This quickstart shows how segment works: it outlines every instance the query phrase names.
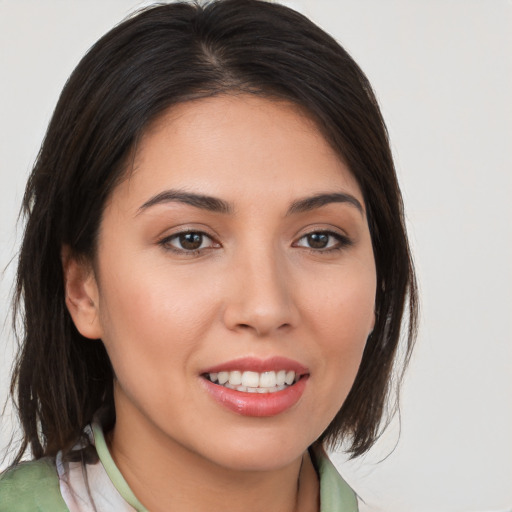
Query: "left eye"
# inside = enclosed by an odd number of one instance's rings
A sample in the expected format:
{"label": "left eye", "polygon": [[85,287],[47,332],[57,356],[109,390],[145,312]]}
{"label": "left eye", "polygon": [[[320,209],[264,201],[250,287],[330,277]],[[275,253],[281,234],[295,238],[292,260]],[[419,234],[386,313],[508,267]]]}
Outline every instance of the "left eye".
{"label": "left eye", "polygon": [[301,247],[318,250],[327,250],[340,248],[348,243],[344,236],[334,233],[325,231],[311,232],[301,237],[295,245]]}
{"label": "left eye", "polygon": [[184,232],[169,237],[162,241],[162,244],[175,250],[186,251],[197,251],[205,248],[212,247],[215,245],[212,239],[207,234],[200,232]]}

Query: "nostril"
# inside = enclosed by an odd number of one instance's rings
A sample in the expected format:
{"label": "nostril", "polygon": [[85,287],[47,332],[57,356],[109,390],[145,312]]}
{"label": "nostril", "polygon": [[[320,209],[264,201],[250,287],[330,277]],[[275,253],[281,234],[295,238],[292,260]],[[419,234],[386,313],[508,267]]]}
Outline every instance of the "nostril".
{"label": "nostril", "polygon": [[[238,327],[245,330],[248,329],[254,329],[254,327],[249,324],[243,323],[241,323],[236,326]],[[292,325],[288,323],[283,323],[276,328],[279,329],[285,329],[290,327]]]}

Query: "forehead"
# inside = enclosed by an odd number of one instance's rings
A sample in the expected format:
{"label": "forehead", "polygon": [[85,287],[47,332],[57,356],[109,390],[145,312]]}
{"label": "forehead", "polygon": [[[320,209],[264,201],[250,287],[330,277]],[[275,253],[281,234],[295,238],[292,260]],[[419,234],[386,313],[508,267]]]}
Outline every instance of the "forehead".
{"label": "forehead", "polygon": [[137,201],[167,188],[177,188],[224,197],[229,200],[238,200],[251,196],[279,197],[284,200],[310,193],[324,192],[335,189],[352,193],[362,201],[361,193],[355,179],[347,166],[323,136],[316,123],[299,107],[289,102],[273,100],[252,95],[223,95],[186,102],[173,106],[153,122],[144,132],[137,145],[128,178],[118,192],[135,196]]}

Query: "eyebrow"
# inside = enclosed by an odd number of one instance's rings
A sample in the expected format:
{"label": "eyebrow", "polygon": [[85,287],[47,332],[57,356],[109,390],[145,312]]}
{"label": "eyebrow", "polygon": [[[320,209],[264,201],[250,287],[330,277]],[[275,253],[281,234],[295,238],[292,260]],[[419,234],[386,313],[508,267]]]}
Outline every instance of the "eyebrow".
{"label": "eyebrow", "polygon": [[294,201],[288,210],[287,215],[298,213],[301,213],[313,210],[332,203],[346,203],[356,208],[364,216],[364,210],[360,201],[350,194],[342,193],[322,193]]}
{"label": "eyebrow", "polygon": [[163,204],[171,202],[178,202],[183,203],[212,212],[229,214],[233,212],[233,206],[229,203],[223,200],[210,196],[199,194],[186,192],[178,190],[166,190],[154,196],[144,203],[138,210],[137,214],[157,204]]}
{"label": "eyebrow", "polygon": [[[171,202],[177,202],[187,204],[197,208],[217,213],[229,214],[233,213],[235,207],[230,203],[216,197],[170,189],[162,192],[154,196],[144,203],[138,210],[137,214],[157,204],[163,204]],[[307,212],[327,205],[333,203],[346,203],[354,207],[364,216],[364,211],[363,207],[359,200],[352,195],[339,192],[341,193],[322,193],[294,201],[289,208],[286,215]]]}

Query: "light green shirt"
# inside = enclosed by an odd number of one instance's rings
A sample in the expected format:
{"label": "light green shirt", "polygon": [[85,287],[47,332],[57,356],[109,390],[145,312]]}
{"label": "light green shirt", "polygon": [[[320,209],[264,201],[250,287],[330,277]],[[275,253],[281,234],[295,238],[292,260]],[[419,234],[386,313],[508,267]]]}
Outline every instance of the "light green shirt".
{"label": "light green shirt", "polygon": [[[86,464],[88,487],[85,482],[83,468],[81,462],[71,463],[63,462],[59,454],[56,459],[45,458],[35,461],[22,463],[0,475],[0,512],[87,512],[95,509],[102,512],[147,512],[146,508],[141,504],[131,490],[111,457],[101,427],[95,423],[89,433],[97,451],[99,460],[96,464]],[[338,473],[336,469],[322,450],[315,450],[312,455],[319,471],[321,512],[358,512],[356,495]]]}

